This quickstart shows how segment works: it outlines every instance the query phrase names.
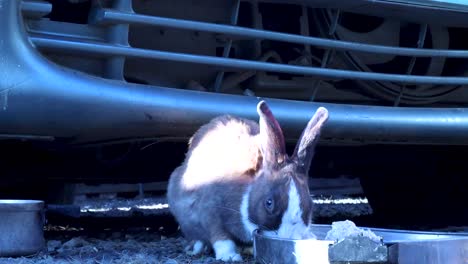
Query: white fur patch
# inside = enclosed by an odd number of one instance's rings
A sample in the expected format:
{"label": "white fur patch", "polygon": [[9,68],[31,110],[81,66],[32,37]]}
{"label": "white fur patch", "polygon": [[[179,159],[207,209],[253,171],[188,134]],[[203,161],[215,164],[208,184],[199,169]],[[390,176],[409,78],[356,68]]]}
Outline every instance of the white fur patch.
{"label": "white fur patch", "polygon": [[201,241],[197,240],[194,244],[193,246],[193,250],[191,252],[187,252],[191,255],[198,255],[203,252],[204,247],[204,243]]}
{"label": "white fur patch", "polygon": [[220,241],[216,241],[213,245],[213,248],[215,252],[216,258],[217,260],[228,261],[242,261],[242,258],[239,253],[237,253],[236,247],[235,243],[231,240],[218,240]]}
{"label": "white fur patch", "polygon": [[247,235],[249,241],[244,242],[248,242],[252,241],[253,237],[253,231],[257,229],[259,227],[250,221],[248,212],[249,198],[251,187],[249,186],[246,191],[242,198],[241,207],[240,206],[241,220]]}
{"label": "white fur patch", "polygon": [[284,213],[282,219],[280,226],[278,230],[275,235],[280,238],[295,239],[314,239],[315,237],[311,231],[310,227],[310,223],[304,223],[302,216],[303,213],[300,206],[300,196],[297,190],[295,182],[291,180],[289,191],[289,199],[287,209]]}
{"label": "white fur patch", "polygon": [[184,174],[182,180],[182,186],[187,190],[193,190],[209,184],[237,179],[247,171],[256,168],[259,157],[259,151],[255,137],[251,136],[248,128],[246,125],[235,120],[231,120],[225,124],[218,124],[205,134],[199,143],[192,151]]}

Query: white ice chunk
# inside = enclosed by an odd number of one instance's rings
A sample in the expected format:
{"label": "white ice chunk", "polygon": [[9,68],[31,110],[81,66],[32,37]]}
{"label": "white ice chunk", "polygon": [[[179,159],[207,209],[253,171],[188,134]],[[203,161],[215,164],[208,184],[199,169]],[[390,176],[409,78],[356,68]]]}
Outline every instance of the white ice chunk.
{"label": "white ice chunk", "polygon": [[329,232],[328,230],[325,240],[339,241],[347,237],[360,236],[364,236],[378,243],[380,242],[382,238],[378,236],[370,230],[368,228],[367,230],[359,228],[355,225],[355,223],[349,220],[344,221],[338,221],[332,223],[332,228]]}

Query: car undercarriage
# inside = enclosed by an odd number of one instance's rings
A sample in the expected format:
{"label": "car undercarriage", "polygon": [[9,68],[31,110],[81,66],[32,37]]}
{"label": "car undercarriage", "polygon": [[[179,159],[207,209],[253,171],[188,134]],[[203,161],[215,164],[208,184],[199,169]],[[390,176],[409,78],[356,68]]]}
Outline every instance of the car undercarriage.
{"label": "car undercarriage", "polygon": [[[381,208],[387,194],[404,185],[406,194],[419,187],[428,191],[440,187],[440,193],[450,193],[453,189],[461,198],[464,167],[449,177],[444,174],[455,166],[463,166],[464,146],[468,144],[467,76],[468,40],[464,37],[468,31],[468,5],[454,1],[321,0],[217,1],[213,0],[193,1],[182,0],[164,1],[94,1],[86,0],[14,1],[0,0],[0,135],[4,170],[3,183],[18,180],[18,185],[44,178],[62,181],[116,181],[120,179],[133,182],[166,179],[171,169],[182,161],[188,139],[201,125],[220,114],[231,114],[257,120],[255,106],[261,98],[268,102],[283,128],[288,142],[294,142],[317,107],[324,106],[330,110],[330,120],[323,132],[321,159],[317,164],[319,174],[329,172],[329,178],[349,173],[368,179],[364,184]],[[372,175],[381,170],[381,178],[392,179],[388,183]],[[385,182],[385,192],[375,191]],[[451,178],[440,186],[440,177]],[[399,211],[396,207],[388,210],[387,215]],[[373,160],[373,165],[364,165],[363,160]],[[421,187],[422,182],[430,182],[429,187]],[[155,166],[155,160],[167,166]],[[451,160],[446,153],[458,156]],[[25,151],[13,156],[13,151]],[[411,212],[410,205],[403,212]],[[158,149],[148,153],[153,146]]]}

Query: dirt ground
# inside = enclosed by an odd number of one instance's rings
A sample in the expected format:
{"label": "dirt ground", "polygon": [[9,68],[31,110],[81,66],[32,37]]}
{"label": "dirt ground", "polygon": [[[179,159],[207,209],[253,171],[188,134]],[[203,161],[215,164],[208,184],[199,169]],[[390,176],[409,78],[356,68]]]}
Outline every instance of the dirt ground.
{"label": "dirt ground", "polygon": [[[77,204],[81,209],[81,216],[91,219],[91,227],[93,219],[96,219],[96,228],[87,230],[81,227],[62,225],[64,226],[46,225],[45,234],[48,249],[34,256],[17,258],[0,258],[0,264],[30,264],[34,263],[45,264],[65,263],[104,264],[119,263],[126,264],[133,263],[137,264],[156,263],[174,264],[181,263],[224,263],[215,260],[212,252],[199,256],[190,256],[185,254],[186,240],[178,233],[167,234],[156,228],[138,227],[138,223],[130,222],[133,227],[124,229],[107,228],[97,225],[98,220],[107,219],[109,225],[113,225],[113,219],[138,215],[162,215],[167,214],[168,210],[164,200],[157,198],[136,199],[130,200],[111,197],[92,199],[78,199]],[[325,204],[316,204],[317,214],[327,217],[336,214],[343,214],[344,208],[348,209],[347,215],[354,215],[371,213],[370,207],[366,204],[357,205],[329,204],[325,198]],[[243,254],[244,263],[254,263],[253,255]],[[130,221],[140,221],[136,219]]]}
{"label": "dirt ground", "polygon": [[[127,233],[115,232],[108,234],[102,233],[91,236],[78,236],[72,237],[66,236],[54,237],[50,237],[47,242],[47,251],[31,257],[13,258],[0,258],[0,263],[23,264],[30,264],[35,263],[44,264],[67,263],[76,264],[80,263],[89,264],[93,264],[97,263],[102,264],[124,264],[133,263],[137,264],[156,263],[172,264],[183,263],[222,263],[215,260],[211,254],[207,254],[193,257],[185,254],[184,249],[186,242],[182,237],[165,237],[155,233],[142,231],[134,234]],[[245,263],[253,263],[253,257],[248,255],[244,255]]]}

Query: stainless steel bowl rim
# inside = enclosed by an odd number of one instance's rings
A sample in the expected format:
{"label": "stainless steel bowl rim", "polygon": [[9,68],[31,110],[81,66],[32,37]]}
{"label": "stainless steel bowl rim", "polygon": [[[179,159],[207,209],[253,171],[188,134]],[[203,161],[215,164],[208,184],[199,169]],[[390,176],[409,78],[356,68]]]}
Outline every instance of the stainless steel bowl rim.
{"label": "stainless steel bowl rim", "polygon": [[[468,232],[454,232],[432,231],[418,231],[410,230],[388,229],[380,228],[362,227],[358,227],[360,228],[373,231],[377,235],[383,238],[383,242],[386,244],[392,244],[402,242],[406,242],[419,241],[439,239],[462,238],[468,236]],[[320,241],[328,241],[325,238],[327,233],[332,227],[331,225],[321,224],[312,224],[312,229],[314,233]],[[257,229],[253,231],[253,238],[261,238],[279,241],[290,242],[297,242],[303,240],[298,240],[278,238],[273,237],[264,235],[261,230]]]}
{"label": "stainless steel bowl rim", "polygon": [[39,211],[44,209],[44,201],[38,200],[22,200],[4,199],[0,199],[0,212],[11,211]]}
{"label": "stainless steel bowl rim", "polygon": [[[287,242],[297,242],[306,240],[308,239],[290,239],[286,238],[274,237],[263,234],[262,230],[258,229],[256,229],[253,231],[254,237],[255,237],[267,239],[272,240],[282,241]],[[335,242],[331,240],[318,239],[309,239],[323,242]]]}

